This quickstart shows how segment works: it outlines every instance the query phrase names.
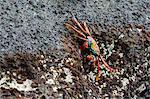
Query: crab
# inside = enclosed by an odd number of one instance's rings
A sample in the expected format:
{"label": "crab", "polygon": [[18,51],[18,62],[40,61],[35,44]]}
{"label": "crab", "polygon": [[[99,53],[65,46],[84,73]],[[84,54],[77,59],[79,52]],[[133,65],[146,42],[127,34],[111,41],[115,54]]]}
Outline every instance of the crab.
{"label": "crab", "polygon": [[[98,81],[101,74],[100,69],[100,61],[102,61],[104,65],[104,66],[106,69],[107,70],[110,72],[112,72],[116,70],[112,68],[107,64],[107,63],[103,57],[100,53],[100,50],[98,45],[92,36],[90,32],[86,23],[86,22],[79,23],[79,21],[74,17],[69,20],[71,21],[69,21],[64,24],[67,29],[72,30],[76,33],[76,37],[80,39],[77,41],[81,41],[79,43],[80,49],[83,54],[82,54],[86,59],[84,60],[88,61],[88,63],[98,67],[97,71],[98,69],[97,73],[98,72],[96,77],[96,81]],[[72,24],[77,24],[75,25]]]}

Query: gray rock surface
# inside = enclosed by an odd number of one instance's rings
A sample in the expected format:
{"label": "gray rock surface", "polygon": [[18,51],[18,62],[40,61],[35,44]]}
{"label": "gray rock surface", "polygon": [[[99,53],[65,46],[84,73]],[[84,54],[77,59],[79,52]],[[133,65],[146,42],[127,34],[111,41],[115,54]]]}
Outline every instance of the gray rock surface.
{"label": "gray rock surface", "polygon": [[58,50],[62,48],[61,44],[60,37],[66,33],[64,29],[63,24],[65,20],[72,16],[71,11],[78,19],[85,20],[89,23],[98,22],[103,30],[110,26],[119,26],[131,23],[140,24],[145,25],[145,29],[150,27],[150,4],[149,0],[0,0],[0,54],[11,52],[21,51],[33,52],[41,50],[44,51],[50,49],[55,50],[53,49],[58,49]]}

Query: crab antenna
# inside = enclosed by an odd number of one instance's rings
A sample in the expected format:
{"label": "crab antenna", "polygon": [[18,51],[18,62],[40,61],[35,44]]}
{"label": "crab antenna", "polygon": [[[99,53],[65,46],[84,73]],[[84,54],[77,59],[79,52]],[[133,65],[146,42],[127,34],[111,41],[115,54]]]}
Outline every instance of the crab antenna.
{"label": "crab antenna", "polygon": [[86,32],[79,22],[77,20],[74,16],[72,19],[72,21],[76,23],[81,30],[85,33],[86,33]]}
{"label": "crab antenna", "polygon": [[63,24],[68,28],[69,28],[73,30],[78,33],[78,34],[83,36],[85,39],[86,37],[82,32],[78,30],[74,27],[67,23]]}

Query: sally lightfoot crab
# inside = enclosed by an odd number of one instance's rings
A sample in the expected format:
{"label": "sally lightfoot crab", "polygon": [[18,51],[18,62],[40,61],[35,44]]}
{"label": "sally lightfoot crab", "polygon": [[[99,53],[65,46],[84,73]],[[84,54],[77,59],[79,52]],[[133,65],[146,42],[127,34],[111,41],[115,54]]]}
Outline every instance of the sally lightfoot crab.
{"label": "sally lightfoot crab", "polygon": [[67,28],[72,30],[76,33],[76,37],[78,38],[80,39],[78,39],[81,52],[83,57],[85,57],[85,59],[88,63],[90,65],[95,67],[96,65],[98,69],[97,68],[98,72],[96,77],[96,81],[99,80],[100,74],[101,76],[100,67],[100,61],[102,61],[104,65],[104,66],[106,69],[107,70],[110,72],[112,72],[116,70],[112,68],[107,64],[107,63],[100,53],[100,51],[99,47],[94,39],[91,34],[86,24],[86,22],[79,23],[75,17],[72,18],[67,22],[64,24]]}

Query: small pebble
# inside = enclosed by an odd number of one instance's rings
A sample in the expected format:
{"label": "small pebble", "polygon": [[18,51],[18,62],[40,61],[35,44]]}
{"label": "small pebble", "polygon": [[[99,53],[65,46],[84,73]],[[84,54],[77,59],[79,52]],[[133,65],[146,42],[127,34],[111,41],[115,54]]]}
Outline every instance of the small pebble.
{"label": "small pebble", "polygon": [[40,68],[40,67],[37,67],[38,71],[42,70]]}
{"label": "small pebble", "polygon": [[50,59],[45,59],[47,61]]}
{"label": "small pebble", "polygon": [[66,63],[70,62],[68,61],[70,60],[66,60]]}
{"label": "small pebble", "polygon": [[66,90],[70,90],[69,86],[67,89],[66,87]]}
{"label": "small pebble", "polygon": [[106,46],[102,43],[101,46],[103,48]]}
{"label": "small pebble", "polygon": [[50,61],[49,59],[49,62],[53,62],[52,58]]}
{"label": "small pebble", "polygon": [[123,53],[119,53],[120,58],[122,58],[123,57]]}
{"label": "small pebble", "polygon": [[10,71],[7,71],[7,74],[10,74]]}
{"label": "small pebble", "polygon": [[84,98],[83,97],[80,93],[79,96],[80,98]]}
{"label": "small pebble", "polygon": [[70,63],[71,66],[73,66],[73,63]]}
{"label": "small pebble", "polygon": [[44,59],[44,55],[41,55],[41,58]]}
{"label": "small pebble", "polygon": [[18,79],[21,79],[21,75],[18,75]]}
{"label": "small pebble", "polygon": [[123,63],[123,61],[119,62],[122,63]]}
{"label": "small pebble", "polygon": [[103,87],[106,87],[106,83],[103,83]]}
{"label": "small pebble", "polygon": [[46,60],[43,60],[43,63],[46,63]]}
{"label": "small pebble", "polygon": [[47,64],[44,64],[43,67],[46,68],[47,66]]}
{"label": "small pebble", "polygon": [[59,89],[55,86],[51,88],[54,90],[52,91],[57,92],[57,89]]}
{"label": "small pebble", "polygon": [[124,37],[126,35],[122,34],[119,36],[119,39]]}
{"label": "small pebble", "polygon": [[17,73],[13,72],[13,76],[16,76],[16,74]]}

